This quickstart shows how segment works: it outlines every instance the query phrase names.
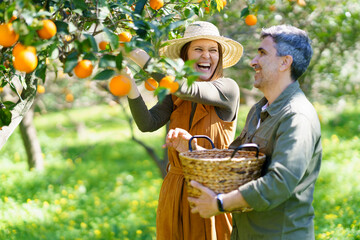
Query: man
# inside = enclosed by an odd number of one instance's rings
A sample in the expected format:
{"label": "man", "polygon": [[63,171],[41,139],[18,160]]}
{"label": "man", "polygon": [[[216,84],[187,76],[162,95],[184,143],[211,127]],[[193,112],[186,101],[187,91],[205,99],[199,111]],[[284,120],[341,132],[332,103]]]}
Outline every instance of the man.
{"label": "man", "polygon": [[[198,213],[205,218],[218,214],[223,211],[229,211],[241,207],[251,207],[254,211],[246,212],[233,212],[233,226],[232,239],[277,239],[299,239],[304,240],[315,239],[313,222],[314,212],[312,205],[314,186],[319,173],[322,153],[320,124],[315,110],[300,88],[297,79],[304,73],[308,66],[312,55],[310,40],[305,32],[292,26],[281,25],[262,30],[261,37],[262,41],[258,50],[257,56],[252,60],[251,65],[255,71],[255,78],[254,87],[258,88],[265,96],[252,107],[247,117],[245,126],[239,137],[228,148],[235,148],[241,144],[252,142],[258,144],[261,152],[266,153],[266,160],[262,176],[258,179],[250,182],[229,193],[217,195],[209,189],[192,180],[191,184],[201,190],[202,194],[199,198],[188,198],[195,206],[191,212]],[[181,129],[176,129],[168,133],[166,146],[174,147],[179,151],[187,150],[186,140],[191,137],[187,132]]]}

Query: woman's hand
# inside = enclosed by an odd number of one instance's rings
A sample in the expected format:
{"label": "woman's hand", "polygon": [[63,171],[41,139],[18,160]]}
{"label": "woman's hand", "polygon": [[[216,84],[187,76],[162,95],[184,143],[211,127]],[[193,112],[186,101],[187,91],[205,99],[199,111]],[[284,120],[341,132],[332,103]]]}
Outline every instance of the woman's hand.
{"label": "woman's hand", "polygon": [[139,67],[144,68],[145,64],[147,63],[150,58],[150,56],[144,50],[137,48],[125,55],[128,57],[138,65]]}
{"label": "woman's hand", "polygon": [[137,86],[135,81],[133,77],[133,75],[131,71],[128,67],[126,67],[122,69],[121,74],[129,78],[131,82],[131,88],[128,94],[128,96],[130,99],[134,99],[140,96],[140,93]]}
{"label": "woman's hand", "polygon": [[[175,148],[178,152],[185,152],[189,150],[188,145],[188,143],[192,135],[190,134],[185,130],[180,128],[175,128],[177,129],[170,129],[166,137],[166,142],[163,146],[163,148],[167,147],[171,147]],[[197,145],[197,139],[193,139],[192,144],[193,148],[196,149]]]}

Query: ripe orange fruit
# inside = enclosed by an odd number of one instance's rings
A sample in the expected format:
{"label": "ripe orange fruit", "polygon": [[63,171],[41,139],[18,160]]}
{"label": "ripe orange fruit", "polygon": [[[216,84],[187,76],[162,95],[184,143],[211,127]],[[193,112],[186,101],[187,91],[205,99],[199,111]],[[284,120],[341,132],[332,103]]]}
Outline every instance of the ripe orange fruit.
{"label": "ripe orange fruit", "polygon": [[18,40],[19,36],[14,30],[11,23],[5,23],[0,25],[0,45],[2,45],[4,47],[9,47],[13,45]]}
{"label": "ripe orange fruit", "polygon": [[155,10],[157,10],[161,8],[162,6],[163,8],[164,2],[163,0],[150,0],[150,7]]}
{"label": "ripe orange fruit", "polygon": [[249,14],[251,15],[247,15],[245,19],[245,23],[250,26],[252,26],[256,24],[257,22],[257,17],[255,15]]}
{"label": "ripe orange fruit", "polygon": [[131,83],[130,79],[125,76],[121,75],[119,75],[112,78],[109,83],[109,89],[112,94],[116,96],[124,96],[128,94],[131,88]]}
{"label": "ripe orange fruit", "polygon": [[80,61],[79,61],[74,70],[75,75],[79,78],[84,78],[88,77],[92,74],[93,68],[92,62],[89,60],[85,59]]}
{"label": "ripe orange fruit", "polygon": [[226,6],[227,2],[226,0],[222,0],[223,6],[223,8]]}
{"label": "ripe orange fruit", "polygon": [[19,42],[14,46],[14,47],[12,51],[12,55],[15,57],[22,51],[27,50],[33,52],[36,56],[36,48],[32,46],[25,46]]}
{"label": "ripe orange fruit", "polygon": [[46,20],[42,20],[43,26],[40,30],[37,31],[38,34],[41,39],[49,39],[53,37],[56,34],[57,30],[56,26],[54,22],[48,19],[44,19]]}
{"label": "ripe orange fruit", "polygon": [[297,4],[302,7],[306,6],[306,4],[305,0],[297,0]]}
{"label": "ripe orange fruit", "polygon": [[37,93],[41,94],[45,93],[45,87],[42,85],[38,85],[37,88]]}
{"label": "ripe orange fruit", "polygon": [[110,43],[106,41],[101,41],[99,44],[100,51],[101,50],[105,50],[107,45]]}
{"label": "ripe orange fruit", "polygon": [[178,89],[179,87],[179,83],[177,82],[175,82],[175,77],[173,76],[166,76],[160,80],[160,84],[159,85],[160,87],[164,87],[168,89],[171,93],[175,93]]}
{"label": "ripe orange fruit", "polygon": [[37,67],[38,61],[36,54],[32,49],[32,47],[26,47],[23,49],[21,49],[17,51],[15,57],[13,61],[13,65],[16,70],[28,73],[32,72]]}
{"label": "ripe orange fruit", "polygon": [[154,91],[159,85],[159,84],[155,79],[151,78],[150,78],[146,80],[145,83],[145,88],[150,91]]}
{"label": "ripe orange fruit", "polygon": [[73,102],[74,101],[74,97],[71,93],[67,93],[65,97],[66,102]]}
{"label": "ripe orange fruit", "polygon": [[[128,32],[123,32],[119,34],[118,35],[119,41],[122,42],[130,42],[132,38],[132,34]],[[124,44],[119,44],[122,46],[124,46]]]}

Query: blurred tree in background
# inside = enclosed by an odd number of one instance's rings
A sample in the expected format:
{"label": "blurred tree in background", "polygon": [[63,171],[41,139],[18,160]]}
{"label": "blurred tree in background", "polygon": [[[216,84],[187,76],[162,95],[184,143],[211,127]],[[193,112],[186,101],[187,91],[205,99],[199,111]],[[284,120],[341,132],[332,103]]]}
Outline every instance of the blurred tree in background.
{"label": "blurred tree in background", "polygon": [[[228,70],[229,76],[236,80],[241,88],[248,89],[252,88],[253,72],[249,65],[250,61],[256,54],[261,29],[280,24],[287,24],[295,26],[306,31],[313,42],[314,55],[308,69],[299,81],[307,96],[316,101],[327,104],[332,104],[342,100],[354,101],[359,98],[360,86],[360,78],[358,74],[360,55],[360,3],[356,0],[343,1],[331,0],[292,1],[288,0],[279,1],[273,0],[252,0],[246,1],[240,0],[231,2],[223,11],[212,16],[208,19],[216,24],[223,34],[237,40],[243,44],[245,52],[244,58],[238,64]],[[248,12],[257,16],[257,24],[253,26],[248,26],[244,24],[243,12]]]}

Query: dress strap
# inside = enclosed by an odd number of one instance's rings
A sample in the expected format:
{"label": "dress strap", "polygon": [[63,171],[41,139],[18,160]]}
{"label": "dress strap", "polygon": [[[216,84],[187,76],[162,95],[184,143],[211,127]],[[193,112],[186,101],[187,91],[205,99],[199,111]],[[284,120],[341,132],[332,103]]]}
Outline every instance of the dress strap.
{"label": "dress strap", "polygon": [[168,172],[170,172],[174,174],[183,175],[183,173],[182,168],[178,167],[176,167],[172,165],[169,164],[168,168]]}

